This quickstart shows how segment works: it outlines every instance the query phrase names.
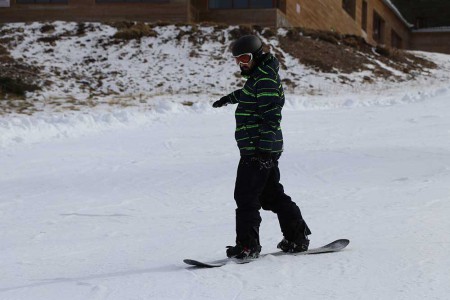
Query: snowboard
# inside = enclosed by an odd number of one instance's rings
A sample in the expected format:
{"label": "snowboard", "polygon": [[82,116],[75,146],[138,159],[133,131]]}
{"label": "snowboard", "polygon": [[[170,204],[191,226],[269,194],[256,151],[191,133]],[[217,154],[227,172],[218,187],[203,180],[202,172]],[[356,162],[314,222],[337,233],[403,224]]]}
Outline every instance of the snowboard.
{"label": "snowboard", "polygon": [[262,254],[258,258],[250,259],[241,259],[227,258],[213,261],[209,262],[204,262],[196,260],[190,259],[184,259],[183,262],[189,265],[198,267],[203,268],[211,268],[220,267],[230,263],[240,264],[244,264],[252,262],[261,258],[269,255],[276,256],[284,256],[282,255],[296,256],[327,253],[336,252],[343,250],[350,242],[348,239],[339,239],[326,245],[317,248],[313,248],[303,252],[293,253],[288,253],[280,251],[270,253]]}

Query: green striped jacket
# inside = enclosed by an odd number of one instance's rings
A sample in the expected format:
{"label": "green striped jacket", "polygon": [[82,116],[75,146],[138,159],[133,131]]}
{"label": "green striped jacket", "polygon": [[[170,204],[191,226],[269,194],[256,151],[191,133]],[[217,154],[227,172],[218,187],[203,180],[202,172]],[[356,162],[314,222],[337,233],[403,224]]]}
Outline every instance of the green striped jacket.
{"label": "green striped jacket", "polygon": [[283,89],[278,73],[279,69],[279,61],[271,54],[269,53],[264,55],[260,63],[247,78],[247,80],[243,88],[235,91],[228,95],[230,103],[238,104],[235,112],[236,126],[235,136],[241,155],[254,155],[259,152],[280,153],[283,151],[283,138],[280,123],[282,118],[281,111],[285,101]]}

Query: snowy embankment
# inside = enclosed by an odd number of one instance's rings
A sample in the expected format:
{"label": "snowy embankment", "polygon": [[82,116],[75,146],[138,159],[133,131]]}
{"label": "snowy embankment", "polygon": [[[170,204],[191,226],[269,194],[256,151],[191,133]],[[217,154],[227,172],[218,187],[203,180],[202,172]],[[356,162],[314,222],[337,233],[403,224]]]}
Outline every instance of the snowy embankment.
{"label": "snowy embankment", "polygon": [[[211,107],[211,98],[207,95],[196,95],[194,100],[192,96],[188,99],[198,101],[189,106],[181,104],[185,98],[181,96],[161,96],[152,98],[152,109],[132,108],[122,108],[92,109],[92,111],[55,113],[41,112],[31,116],[14,114],[0,117],[0,148],[20,144],[28,144],[53,139],[58,139],[66,137],[75,137],[124,128],[131,128],[148,125],[157,120],[163,119],[169,114],[214,114],[218,112]],[[358,93],[331,97],[317,96],[303,96],[287,95],[286,104],[284,110],[304,111],[325,110],[344,108],[379,106],[387,106],[420,102],[435,96],[447,93],[450,88],[450,82],[448,85],[426,86],[415,86],[407,90],[403,88],[395,89],[391,86],[389,91],[384,90]]]}

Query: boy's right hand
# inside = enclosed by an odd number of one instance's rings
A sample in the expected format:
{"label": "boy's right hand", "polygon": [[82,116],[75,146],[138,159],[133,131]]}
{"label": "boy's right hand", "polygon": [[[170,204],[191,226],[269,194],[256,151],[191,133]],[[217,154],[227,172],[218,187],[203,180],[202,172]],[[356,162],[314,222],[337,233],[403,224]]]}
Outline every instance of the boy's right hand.
{"label": "boy's right hand", "polygon": [[221,106],[226,106],[229,102],[229,100],[227,96],[222,97],[220,100],[215,101],[212,105],[214,108],[223,107]]}

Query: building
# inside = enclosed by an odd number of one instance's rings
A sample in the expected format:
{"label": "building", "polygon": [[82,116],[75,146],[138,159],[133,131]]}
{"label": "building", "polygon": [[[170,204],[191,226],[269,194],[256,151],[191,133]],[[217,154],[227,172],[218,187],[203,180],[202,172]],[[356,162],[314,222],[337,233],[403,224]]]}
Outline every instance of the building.
{"label": "building", "polygon": [[[199,8],[197,14],[198,21],[224,22],[229,24],[249,22],[269,26],[297,26],[314,29],[339,32],[345,34],[351,34],[362,36],[370,43],[403,48],[408,45],[411,25],[406,21],[389,1],[381,0],[312,0],[252,1],[241,1],[237,0],[227,1],[195,0],[195,7]],[[243,2],[247,2],[247,7],[237,9]]]}
{"label": "building", "polygon": [[450,53],[450,0],[428,0],[424,1],[418,0],[391,0],[409,22],[414,25],[411,35],[409,48],[428,51]]}
{"label": "building", "polygon": [[[423,31],[415,33],[413,23],[405,19],[391,0],[0,0],[0,22],[51,21],[55,20],[78,21],[105,21],[124,20],[147,21],[151,22],[162,21],[179,23],[202,22],[209,22],[229,24],[248,24],[272,27],[290,26],[295,27],[302,27],[356,35],[364,37],[369,43],[385,45],[389,47],[438,51],[450,54],[450,45],[446,46],[444,40],[449,41],[450,32],[436,32]],[[427,45],[431,45],[434,37],[438,38],[437,45],[431,46],[428,50]],[[400,1],[414,1],[412,0],[396,0]]]}
{"label": "building", "polygon": [[403,16],[417,29],[428,28],[434,28],[439,27],[450,26],[450,1],[446,0],[391,0],[392,3],[401,11]]}
{"label": "building", "polygon": [[160,20],[171,22],[189,22],[191,19],[188,14],[188,8],[189,0],[0,0],[0,23],[5,22],[55,21],[56,20],[84,22],[85,21],[107,21],[122,20],[145,21],[151,22]]}

